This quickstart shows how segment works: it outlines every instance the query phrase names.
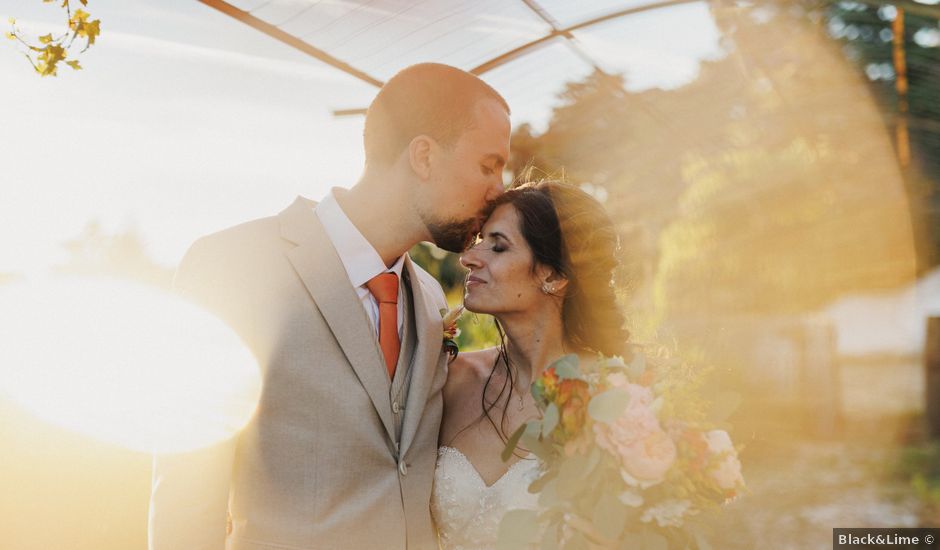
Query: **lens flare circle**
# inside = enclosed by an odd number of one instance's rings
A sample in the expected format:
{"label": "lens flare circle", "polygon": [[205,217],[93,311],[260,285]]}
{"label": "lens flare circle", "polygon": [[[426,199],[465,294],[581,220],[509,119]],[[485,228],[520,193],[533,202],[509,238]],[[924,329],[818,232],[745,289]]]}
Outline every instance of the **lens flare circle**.
{"label": "lens flare circle", "polygon": [[251,419],[260,397],[261,379],[256,361],[239,337],[218,318],[170,293],[156,288],[119,280],[84,277],[65,277],[0,286],[0,397],[12,400],[38,417],[57,426],[136,451],[161,453],[193,450],[231,437]]}

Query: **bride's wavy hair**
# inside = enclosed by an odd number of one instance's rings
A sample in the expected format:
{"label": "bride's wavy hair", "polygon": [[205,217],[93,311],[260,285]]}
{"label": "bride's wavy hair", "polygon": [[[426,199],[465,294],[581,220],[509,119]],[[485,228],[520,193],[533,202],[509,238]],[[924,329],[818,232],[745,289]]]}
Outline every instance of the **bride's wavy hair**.
{"label": "bride's wavy hair", "polygon": [[[615,226],[601,203],[589,194],[576,186],[557,180],[539,180],[513,186],[490,205],[488,215],[501,205],[511,204],[518,214],[521,232],[533,254],[532,273],[541,265],[548,266],[567,279],[568,283],[563,294],[562,315],[566,351],[616,356],[629,356],[629,332],[625,327],[625,317],[617,304],[615,276],[619,262],[620,242]],[[486,394],[500,360],[495,361],[484,387],[482,401],[484,414],[504,441],[508,440],[505,429],[506,413],[505,406],[498,426],[489,413],[501,400],[508,388],[506,403],[512,398],[513,376],[506,347],[506,333],[495,320],[500,339],[499,356],[506,366],[507,376],[495,399],[488,402]]]}

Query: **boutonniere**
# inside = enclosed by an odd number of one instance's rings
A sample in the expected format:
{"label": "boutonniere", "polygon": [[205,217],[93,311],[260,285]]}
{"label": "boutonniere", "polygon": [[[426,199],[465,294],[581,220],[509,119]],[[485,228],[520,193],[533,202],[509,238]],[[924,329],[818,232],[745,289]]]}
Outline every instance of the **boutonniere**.
{"label": "boutonniere", "polygon": [[456,358],[459,351],[455,338],[461,333],[457,325],[457,321],[461,315],[464,309],[462,304],[450,310],[441,309],[443,334],[443,345],[447,353],[451,355],[451,359]]}

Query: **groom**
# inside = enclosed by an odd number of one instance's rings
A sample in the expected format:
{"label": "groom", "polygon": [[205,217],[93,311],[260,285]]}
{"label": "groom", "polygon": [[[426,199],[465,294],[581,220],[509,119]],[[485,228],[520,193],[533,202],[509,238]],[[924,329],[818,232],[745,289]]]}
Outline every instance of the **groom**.
{"label": "groom", "polygon": [[197,240],[186,255],[175,278],[179,290],[228,321],[250,347],[261,365],[264,388],[255,417],[237,438],[205,450],[180,455],[158,456],[154,461],[149,540],[151,550],[255,550],[331,548],[376,549],[437,548],[429,507],[442,406],[441,389],[446,379],[446,356],[442,348],[442,310],[447,306],[440,285],[408,257],[407,250],[420,241],[430,241],[451,252],[464,251],[480,228],[485,205],[502,192],[501,172],[508,156],[510,125],[506,100],[476,76],[442,64],[420,64],[405,69],[389,80],[373,101],[366,116],[364,136],[366,167],[360,180],[349,190],[334,188],[319,204],[300,197],[277,216],[252,221]]}

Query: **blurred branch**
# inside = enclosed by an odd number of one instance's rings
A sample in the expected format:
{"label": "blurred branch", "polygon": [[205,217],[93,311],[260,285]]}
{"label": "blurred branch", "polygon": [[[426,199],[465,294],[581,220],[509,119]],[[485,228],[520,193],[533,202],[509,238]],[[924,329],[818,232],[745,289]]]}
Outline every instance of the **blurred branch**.
{"label": "blurred branch", "polygon": [[[6,37],[22,44],[26,49],[22,52],[33,68],[41,77],[50,76],[57,76],[58,63],[63,62],[74,70],[78,70],[82,68],[78,60],[68,58],[68,53],[77,38],[84,38],[85,46],[80,52],[84,52],[93,45],[100,34],[100,20],[90,20],[90,14],[82,9],[76,9],[73,15],[70,4],[70,0],[63,0],[61,6],[66,9],[68,30],[59,36],[55,36],[51,33],[36,37],[37,42],[24,39],[24,34],[17,26],[15,17],[10,18],[11,31],[6,33]],[[83,6],[87,6],[87,0],[79,0]],[[45,3],[50,3],[57,0],[41,0]]]}

